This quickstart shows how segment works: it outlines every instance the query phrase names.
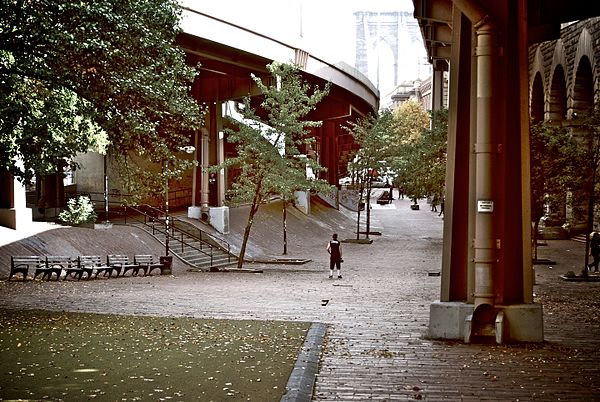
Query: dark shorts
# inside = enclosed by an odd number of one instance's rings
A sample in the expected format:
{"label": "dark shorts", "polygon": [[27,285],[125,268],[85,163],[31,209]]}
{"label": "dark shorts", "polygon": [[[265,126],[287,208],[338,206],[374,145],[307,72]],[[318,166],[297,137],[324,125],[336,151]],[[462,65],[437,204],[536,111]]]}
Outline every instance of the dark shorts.
{"label": "dark shorts", "polygon": [[330,259],[330,269],[332,269],[332,270],[336,267],[338,268],[336,269],[341,269],[341,261],[338,259]]}

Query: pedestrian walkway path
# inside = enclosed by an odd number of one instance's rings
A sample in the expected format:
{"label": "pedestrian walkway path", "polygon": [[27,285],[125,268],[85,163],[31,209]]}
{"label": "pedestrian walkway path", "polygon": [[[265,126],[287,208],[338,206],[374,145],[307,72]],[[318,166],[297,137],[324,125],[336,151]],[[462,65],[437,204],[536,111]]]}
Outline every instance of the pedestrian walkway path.
{"label": "pedestrian walkway path", "polygon": [[372,208],[372,219],[381,235],[372,237],[371,245],[344,243],[343,279],[329,279],[326,246],[328,238],[322,238],[322,250],[312,246],[303,251],[312,261],[302,266],[255,265],[263,270],[262,274],[236,273],[198,273],[178,272],[175,277],[125,278],[103,281],[47,283],[0,283],[0,305],[13,308],[34,308],[126,314],[140,314],[244,319],[295,320],[326,323],[328,328],[313,397],[314,401],[405,401],[416,400],[439,401],[556,401],[600,401],[600,312],[600,283],[571,283],[559,280],[559,275],[578,266],[583,254],[580,243],[569,241],[551,241],[540,252],[540,256],[556,261],[555,266],[536,266],[536,299],[544,302],[546,343],[529,345],[470,345],[426,339],[430,303],[440,297],[440,277],[429,276],[427,272],[440,270],[443,220],[422,201],[420,210],[410,210],[410,200],[394,200],[394,208]]}

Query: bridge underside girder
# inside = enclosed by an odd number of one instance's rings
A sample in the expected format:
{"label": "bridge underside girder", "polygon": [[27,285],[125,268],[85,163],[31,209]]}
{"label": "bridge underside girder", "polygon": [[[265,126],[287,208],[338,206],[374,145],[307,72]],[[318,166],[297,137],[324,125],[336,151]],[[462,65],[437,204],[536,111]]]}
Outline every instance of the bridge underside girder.
{"label": "bridge underside girder", "polygon": [[[272,60],[218,43],[182,32],[177,41],[179,46],[185,51],[188,64],[198,66],[199,74],[193,85],[192,93],[198,101],[207,104],[232,100],[239,101],[244,97],[250,96],[259,116],[263,113],[260,108],[261,96],[258,88],[251,77],[253,75],[267,80],[271,78],[266,67]],[[327,168],[326,178],[332,184],[337,184],[339,178],[346,174],[348,164],[358,147],[353,138],[344,128],[349,122],[374,111],[372,105],[349,91],[336,85],[332,85],[328,96],[305,118],[312,120],[325,122],[322,127],[313,131],[318,143],[317,148],[320,152],[320,163]],[[320,77],[301,71],[305,80],[312,85],[324,86],[327,82]],[[324,149],[331,154],[324,155]]]}
{"label": "bridge underside girder", "polygon": [[480,328],[492,328],[495,319],[496,340],[543,342],[543,324],[541,307],[533,301],[533,276],[531,246],[529,113],[528,96],[528,45],[536,41],[555,38],[563,22],[600,15],[600,4],[579,0],[569,2],[533,0],[482,1],[474,0],[413,0],[430,60],[435,66],[449,65],[450,77],[448,152],[440,302],[432,304],[430,318],[430,336],[468,340],[483,333]]}

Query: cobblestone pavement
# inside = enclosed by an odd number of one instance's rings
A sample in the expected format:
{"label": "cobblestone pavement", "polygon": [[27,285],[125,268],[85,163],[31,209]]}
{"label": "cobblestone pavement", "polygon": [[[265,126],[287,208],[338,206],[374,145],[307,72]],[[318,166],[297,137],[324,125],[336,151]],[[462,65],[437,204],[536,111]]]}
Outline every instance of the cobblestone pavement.
{"label": "cobblestone pavement", "polygon": [[178,273],[173,277],[141,277],[75,282],[0,282],[0,305],[12,308],[29,308],[110,313],[250,319],[297,320],[327,323],[328,329],[313,401],[396,401],[417,400],[440,401],[600,401],[600,317],[600,283],[575,283],[561,280],[558,276],[583,264],[584,245],[573,241],[552,241],[540,249],[540,256],[554,260],[557,264],[536,266],[536,299],[544,304],[545,343],[529,345],[466,345],[461,343],[430,340],[426,337],[430,302],[439,298],[440,278],[427,273],[440,271],[443,220],[423,202],[419,211],[410,211],[408,200],[396,200],[393,205],[372,207],[372,230],[381,232],[371,245],[344,244],[343,279],[328,279],[327,257],[324,238],[322,250],[306,250],[305,258],[312,258],[312,262],[301,266],[252,265],[265,271],[261,274],[231,272],[225,273]]}

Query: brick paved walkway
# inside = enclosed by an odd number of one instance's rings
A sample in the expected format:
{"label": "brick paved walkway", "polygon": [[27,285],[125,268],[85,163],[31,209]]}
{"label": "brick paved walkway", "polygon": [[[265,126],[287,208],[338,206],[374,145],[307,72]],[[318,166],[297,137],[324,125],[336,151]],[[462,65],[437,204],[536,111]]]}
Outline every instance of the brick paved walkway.
{"label": "brick paved walkway", "polygon": [[538,400],[585,401],[600,400],[600,313],[600,283],[573,283],[560,280],[557,276],[582,264],[584,245],[570,241],[555,241],[540,249],[540,256],[556,260],[556,266],[536,266],[536,299],[544,302],[545,343],[533,345],[488,346],[426,340],[430,302],[439,297],[440,278],[427,275],[428,271],[440,271],[442,219],[423,202],[421,211],[410,211],[408,200],[396,200],[393,206],[373,207],[372,230],[381,230],[383,236],[373,236],[373,245],[344,244],[343,280],[328,280],[326,250],[306,250],[305,258],[312,258],[313,262],[300,266],[259,265],[265,273],[179,273],[174,277],[126,278],[85,282],[0,282],[0,305],[10,307],[44,308],[56,310],[247,319],[302,320],[329,324],[313,401],[401,401],[405,400],[450,401],[521,401]]}

